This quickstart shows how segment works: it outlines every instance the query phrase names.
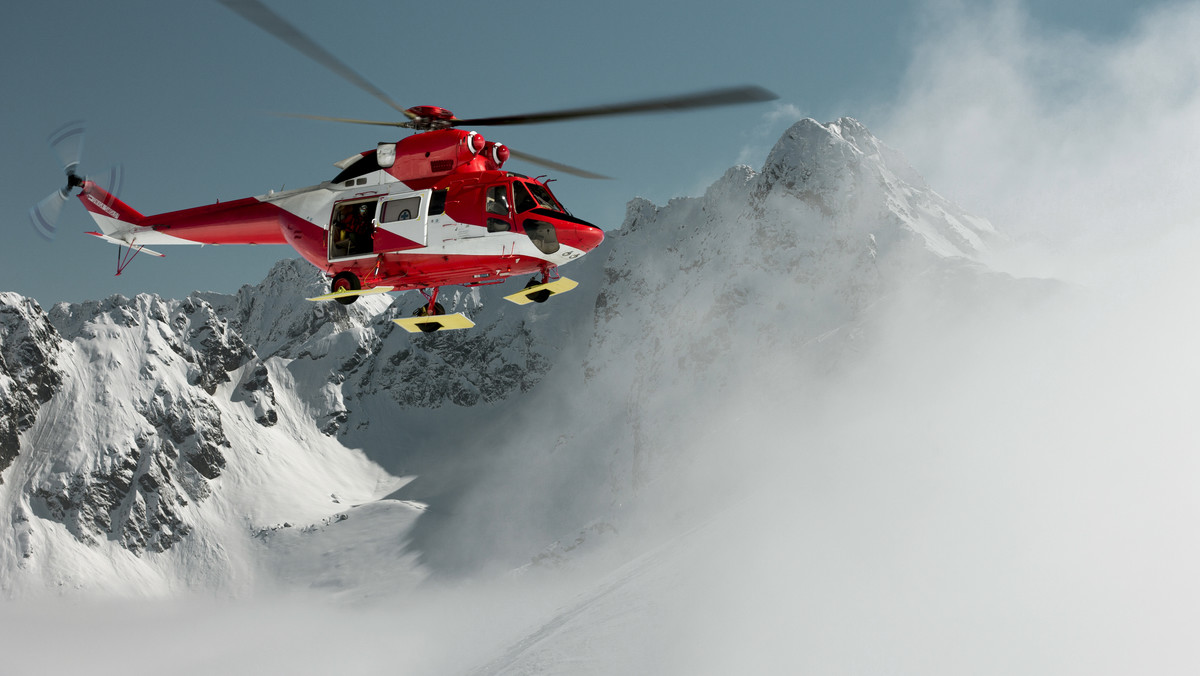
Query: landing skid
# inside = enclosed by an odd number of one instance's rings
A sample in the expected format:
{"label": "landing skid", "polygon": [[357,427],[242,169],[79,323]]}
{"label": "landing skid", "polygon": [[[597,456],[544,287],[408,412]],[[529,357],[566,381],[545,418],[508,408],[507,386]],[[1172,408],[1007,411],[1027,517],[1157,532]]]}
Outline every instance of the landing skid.
{"label": "landing skid", "polygon": [[440,287],[433,287],[429,289],[421,289],[420,293],[427,299],[427,304],[417,309],[412,317],[391,320],[398,325],[411,333],[431,333],[436,331],[466,329],[475,326],[473,321],[461,313],[446,314],[442,305],[437,302]]}
{"label": "landing skid", "polygon": [[316,301],[335,300],[341,298],[354,297],[388,292],[393,291],[395,287],[391,286],[380,286],[371,288],[347,290],[334,292],[306,299],[310,301]]}
{"label": "landing skid", "polygon": [[423,332],[428,333],[446,330],[468,329],[475,326],[473,321],[460,312],[452,314],[444,314],[420,316],[391,320],[396,324],[411,333]]}
{"label": "landing skid", "polygon": [[543,302],[551,296],[569,291],[577,287],[578,283],[563,276],[553,281],[530,286],[519,292],[503,297],[507,300],[519,305],[523,305],[535,302]]}

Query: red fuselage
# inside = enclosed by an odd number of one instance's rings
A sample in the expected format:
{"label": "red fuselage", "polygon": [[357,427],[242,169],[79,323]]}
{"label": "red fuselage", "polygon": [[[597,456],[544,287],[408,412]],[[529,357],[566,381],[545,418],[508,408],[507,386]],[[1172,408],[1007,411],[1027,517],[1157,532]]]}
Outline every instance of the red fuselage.
{"label": "red fuselage", "polygon": [[604,239],[603,230],[570,215],[542,182],[500,169],[509,152],[500,144],[488,142],[475,133],[453,128],[419,133],[337,163],[344,170],[331,181],[309,188],[144,216],[89,182],[79,196],[108,237],[134,245],[177,244],[289,244],[311,263],[332,276],[349,271],[366,287],[387,285],[402,289],[497,283],[510,276],[549,271],[596,248]]}

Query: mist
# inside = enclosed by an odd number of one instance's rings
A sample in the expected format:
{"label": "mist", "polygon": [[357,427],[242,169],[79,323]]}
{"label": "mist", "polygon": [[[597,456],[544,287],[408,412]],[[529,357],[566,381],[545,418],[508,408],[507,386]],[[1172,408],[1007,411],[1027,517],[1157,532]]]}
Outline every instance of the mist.
{"label": "mist", "polygon": [[[668,593],[678,612],[657,619],[671,673],[1192,673],[1200,662],[1193,638],[1200,627],[1200,587],[1193,573],[1200,564],[1200,433],[1193,419],[1200,399],[1196,309],[1200,157],[1199,5],[1191,2],[1149,12],[1127,33],[1103,43],[1033,25],[1020,4],[930,3],[900,97],[887,105],[876,135],[904,153],[935,189],[992,221],[1007,241],[995,242],[986,262],[1015,275],[1060,278],[1068,283],[1037,301],[1006,302],[985,292],[956,298],[920,284],[898,291],[866,319],[871,330],[853,365],[764,401],[762,382],[744,383],[741,400],[751,402],[737,433],[709,453],[714,473],[736,465],[750,491],[705,527],[703,556],[680,562],[685,578]],[[772,370],[807,375],[805,367],[772,357]]]}
{"label": "mist", "polygon": [[1200,125],[1200,48],[1193,39],[1200,27],[1200,4],[1193,2],[1155,5],[1124,33],[1102,39],[1036,25],[1021,3],[929,2],[926,8],[899,97],[877,105],[875,133],[905,154],[939,192],[999,225],[1019,246],[998,252],[993,264],[1012,267],[1017,274],[1053,276],[1097,284],[1122,273],[1123,264],[1174,231],[1194,227],[1200,200],[1194,188],[1200,178]]}

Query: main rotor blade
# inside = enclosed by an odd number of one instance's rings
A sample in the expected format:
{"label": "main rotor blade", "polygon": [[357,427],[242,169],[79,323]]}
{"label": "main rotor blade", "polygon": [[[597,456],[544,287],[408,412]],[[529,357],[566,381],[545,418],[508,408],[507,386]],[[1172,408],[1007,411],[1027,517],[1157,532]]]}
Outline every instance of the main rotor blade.
{"label": "main rotor blade", "polygon": [[280,116],[315,120],[368,125],[400,127],[409,127],[409,122],[381,121],[376,121],[313,115],[294,113],[276,113]]}
{"label": "main rotor blade", "polygon": [[598,174],[553,161],[509,148],[509,152],[512,157],[571,175],[583,178],[608,180],[612,177]]}
{"label": "main rotor blade", "polygon": [[295,49],[316,62],[410,118],[414,117],[381,90],[284,19],[257,0],[217,0],[223,5]]}
{"label": "main rotor blade", "polygon": [[479,126],[524,124],[557,121],[580,118],[654,112],[666,112],[774,100],[778,98],[776,94],[758,86],[738,86],[674,96],[565,110],[518,115],[456,120],[451,121],[452,126]]}

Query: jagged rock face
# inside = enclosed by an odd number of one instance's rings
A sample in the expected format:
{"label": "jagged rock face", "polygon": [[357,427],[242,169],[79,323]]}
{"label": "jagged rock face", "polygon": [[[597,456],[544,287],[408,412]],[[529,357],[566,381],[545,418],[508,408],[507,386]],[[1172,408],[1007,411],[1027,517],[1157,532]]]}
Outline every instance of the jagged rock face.
{"label": "jagged rock face", "polygon": [[155,429],[154,436],[160,440],[158,446],[171,459],[183,458],[194,470],[207,479],[217,479],[226,463],[220,449],[231,445],[225,436],[219,411],[212,402],[188,391],[178,396],[164,389],[158,389],[153,398],[138,405],[138,410]]}
{"label": "jagged rock face", "polygon": [[42,512],[49,518],[64,524],[75,537],[86,544],[95,545],[102,539],[113,539],[136,554],[146,550],[163,552],[187,536],[191,529],[185,521],[182,513],[189,503],[185,486],[191,488],[193,500],[203,497],[208,489],[189,464],[180,464],[180,455],[170,442],[150,435],[138,438],[139,445],[124,449],[109,447],[98,457],[93,469],[87,473],[63,472],[51,474],[33,489],[35,512]]}
{"label": "jagged rock face", "polygon": [[233,396],[233,400],[245,402],[254,409],[256,423],[266,427],[274,426],[279,420],[277,409],[278,403],[275,397],[274,388],[269,376],[269,369],[260,361],[256,360],[253,369],[248,369]]}
{"label": "jagged rock face", "polygon": [[[254,352],[229,322],[219,318],[210,303],[187,298],[181,305],[182,312],[187,316],[187,344],[190,349],[182,352],[183,356],[196,365],[195,383],[210,394],[214,394],[217,386],[230,381],[228,373],[238,368],[254,356]],[[177,317],[177,325],[185,325],[181,317]]]}
{"label": "jagged rock face", "polygon": [[58,333],[48,321],[37,302],[9,293],[1,293],[0,298],[0,472],[4,471],[12,462],[20,450],[19,434],[32,426],[40,405],[48,401],[61,385],[62,375],[56,366],[61,344]]}
{"label": "jagged rock face", "polygon": [[359,383],[362,396],[385,393],[402,407],[437,408],[447,404],[468,407],[483,403],[497,403],[516,393],[528,391],[540,381],[550,367],[550,360],[539,350],[538,337],[523,325],[503,327],[496,322],[486,329],[475,333],[444,333],[412,337],[407,345],[395,345],[384,360],[374,356],[363,370]]}

